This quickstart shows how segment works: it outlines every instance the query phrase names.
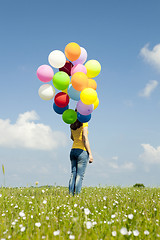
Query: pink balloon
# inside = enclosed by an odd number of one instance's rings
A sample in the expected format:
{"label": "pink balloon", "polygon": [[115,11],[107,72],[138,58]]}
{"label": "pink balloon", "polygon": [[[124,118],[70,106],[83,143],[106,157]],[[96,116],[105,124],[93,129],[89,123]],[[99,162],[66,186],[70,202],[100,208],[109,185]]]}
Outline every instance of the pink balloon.
{"label": "pink balloon", "polygon": [[81,53],[80,57],[76,60],[71,63],[75,64],[73,65],[82,64],[87,60],[87,52],[83,47],[79,47],[81,48]]}
{"label": "pink balloon", "polygon": [[78,112],[82,115],[88,115],[92,113],[94,108],[94,105],[93,104],[89,105],[84,104],[81,100],[79,100],[76,106],[77,110],[77,112]]}
{"label": "pink balloon", "polygon": [[75,65],[73,68],[72,66],[71,73],[71,77],[74,73],[78,72],[82,72],[86,74],[87,74],[87,70],[85,66],[81,64],[79,64]]}
{"label": "pink balloon", "polygon": [[53,69],[51,67],[47,65],[41,65],[37,70],[37,76],[40,81],[44,82],[48,82],[52,80],[54,75]]}

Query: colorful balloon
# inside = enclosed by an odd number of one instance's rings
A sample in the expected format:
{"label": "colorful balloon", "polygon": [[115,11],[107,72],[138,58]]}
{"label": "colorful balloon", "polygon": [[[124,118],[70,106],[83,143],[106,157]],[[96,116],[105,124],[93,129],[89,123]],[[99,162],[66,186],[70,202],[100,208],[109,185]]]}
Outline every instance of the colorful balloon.
{"label": "colorful balloon", "polygon": [[93,88],[95,91],[97,88],[97,84],[95,80],[93,79],[88,79],[88,86],[89,88]]}
{"label": "colorful balloon", "polygon": [[80,47],[77,43],[73,42],[69,43],[65,48],[65,54],[67,58],[71,61],[73,61],[77,60],[80,56],[81,52],[81,48]]}
{"label": "colorful balloon", "polygon": [[84,63],[87,59],[87,52],[83,47],[79,47],[81,48],[81,52],[80,57],[76,60],[72,62],[74,65],[80,64],[84,64]]}
{"label": "colorful balloon", "polygon": [[53,99],[53,98],[55,94],[55,90],[52,85],[48,84],[45,84],[41,86],[38,91],[39,96],[44,100],[49,100]]}
{"label": "colorful balloon", "polygon": [[55,104],[59,107],[62,108],[66,107],[69,103],[69,98],[68,94],[67,94],[63,92],[60,92],[56,94],[54,100]]}
{"label": "colorful balloon", "polygon": [[88,78],[93,78],[97,76],[100,72],[101,71],[101,67],[100,63],[96,60],[90,60],[86,62],[85,66],[87,70],[87,74]]}
{"label": "colorful balloon", "polygon": [[77,108],[77,112],[78,112],[83,115],[88,115],[92,113],[94,108],[93,104],[89,105],[84,104],[81,100],[79,100],[76,107]]}
{"label": "colorful balloon", "polygon": [[93,103],[94,107],[94,111],[98,106],[99,104],[99,100],[97,96],[97,100]]}
{"label": "colorful balloon", "polygon": [[76,73],[72,75],[71,79],[71,83],[73,87],[74,88],[78,91],[82,91],[83,89],[88,87],[88,78],[85,73],[81,72],[76,72]]}
{"label": "colorful balloon", "polygon": [[64,110],[62,117],[63,121],[68,124],[70,124],[74,123],[77,119],[77,114],[73,109],[69,109],[65,111]]}
{"label": "colorful balloon", "polygon": [[77,112],[77,118],[80,122],[84,123],[90,121],[91,117],[91,114],[87,115],[83,115]]}
{"label": "colorful balloon", "polygon": [[72,85],[71,83],[68,88],[67,92],[70,98],[76,101],[79,101],[80,99],[80,93],[82,92],[75,90]]}
{"label": "colorful balloon", "polygon": [[51,52],[48,57],[48,60],[51,66],[53,66],[55,68],[60,68],[64,66],[66,62],[66,58],[63,52],[59,50],[55,50]]}
{"label": "colorful balloon", "polygon": [[68,87],[70,83],[70,78],[68,74],[62,71],[60,71],[56,73],[53,78],[53,84],[55,87],[56,88],[59,90],[65,90],[67,87],[68,89]]}
{"label": "colorful balloon", "polygon": [[80,95],[80,98],[83,103],[88,105],[92,104],[96,101],[97,97],[97,93],[94,89],[90,88],[87,88],[83,89]]}
{"label": "colorful balloon", "polygon": [[68,88],[67,88],[63,90],[61,91],[68,94]]}
{"label": "colorful balloon", "polygon": [[58,114],[63,114],[63,112],[69,108],[68,104],[67,106],[63,108],[59,107],[54,103],[53,102],[53,107],[54,111]]}
{"label": "colorful balloon", "polygon": [[71,75],[72,75],[77,72],[82,72],[86,74],[87,74],[87,70],[85,66],[81,64],[79,64],[75,65],[74,67],[72,67],[71,71]]}
{"label": "colorful balloon", "polygon": [[[61,68],[59,68],[59,72],[60,71],[66,72],[70,77],[71,75],[71,70],[73,66],[73,65],[70,61],[66,61],[65,65]],[[87,71],[87,70],[86,69],[86,71]]]}
{"label": "colorful balloon", "polygon": [[54,75],[53,69],[48,65],[41,65],[37,70],[37,76],[39,80],[43,82],[47,82],[51,81]]}

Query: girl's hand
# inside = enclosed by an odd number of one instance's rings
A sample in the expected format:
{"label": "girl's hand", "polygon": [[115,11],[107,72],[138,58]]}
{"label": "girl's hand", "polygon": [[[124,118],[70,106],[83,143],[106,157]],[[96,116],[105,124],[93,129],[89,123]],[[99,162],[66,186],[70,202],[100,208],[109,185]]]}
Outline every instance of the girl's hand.
{"label": "girl's hand", "polygon": [[93,162],[93,158],[92,155],[89,155],[89,163],[92,163]]}

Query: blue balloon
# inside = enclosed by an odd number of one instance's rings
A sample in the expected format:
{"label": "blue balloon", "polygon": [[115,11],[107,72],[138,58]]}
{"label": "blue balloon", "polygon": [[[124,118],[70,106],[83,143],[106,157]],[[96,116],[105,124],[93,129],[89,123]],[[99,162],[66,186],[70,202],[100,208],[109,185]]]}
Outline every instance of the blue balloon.
{"label": "blue balloon", "polygon": [[69,105],[65,106],[67,107],[62,108],[58,107],[55,103],[53,103],[53,107],[54,111],[58,114],[63,114],[63,112],[69,108]]}
{"label": "blue balloon", "polygon": [[70,84],[68,88],[67,92],[70,98],[76,101],[79,101],[80,99],[80,94],[81,92],[76,90],[76,89],[73,88],[72,84]]}
{"label": "blue balloon", "polygon": [[77,112],[77,118],[80,122],[84,123],[90,121],[91,117],[91,114],[87,115],[83,115]]}

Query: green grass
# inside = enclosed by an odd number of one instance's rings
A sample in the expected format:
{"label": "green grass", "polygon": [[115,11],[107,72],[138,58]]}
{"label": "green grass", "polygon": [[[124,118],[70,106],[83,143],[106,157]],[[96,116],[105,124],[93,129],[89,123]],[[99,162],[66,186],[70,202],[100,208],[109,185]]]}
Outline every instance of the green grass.
{"label": "green grass", "polygon": [[[68,188],[64,187],[46,187],[48,186],[36,188],[31,187],[25,188],[0,188],[0,239],[12,239],[16,240],[21,239],[48,239],[78,239],[82,240],[85,239],[89,240],[112,239],[160,239],[160,188],[136,188],[130,187],[126,188],[116,187],[84,187],[79,195],[72,197],[68,192]],[[39,227],[34,224],[39,223]]]}

